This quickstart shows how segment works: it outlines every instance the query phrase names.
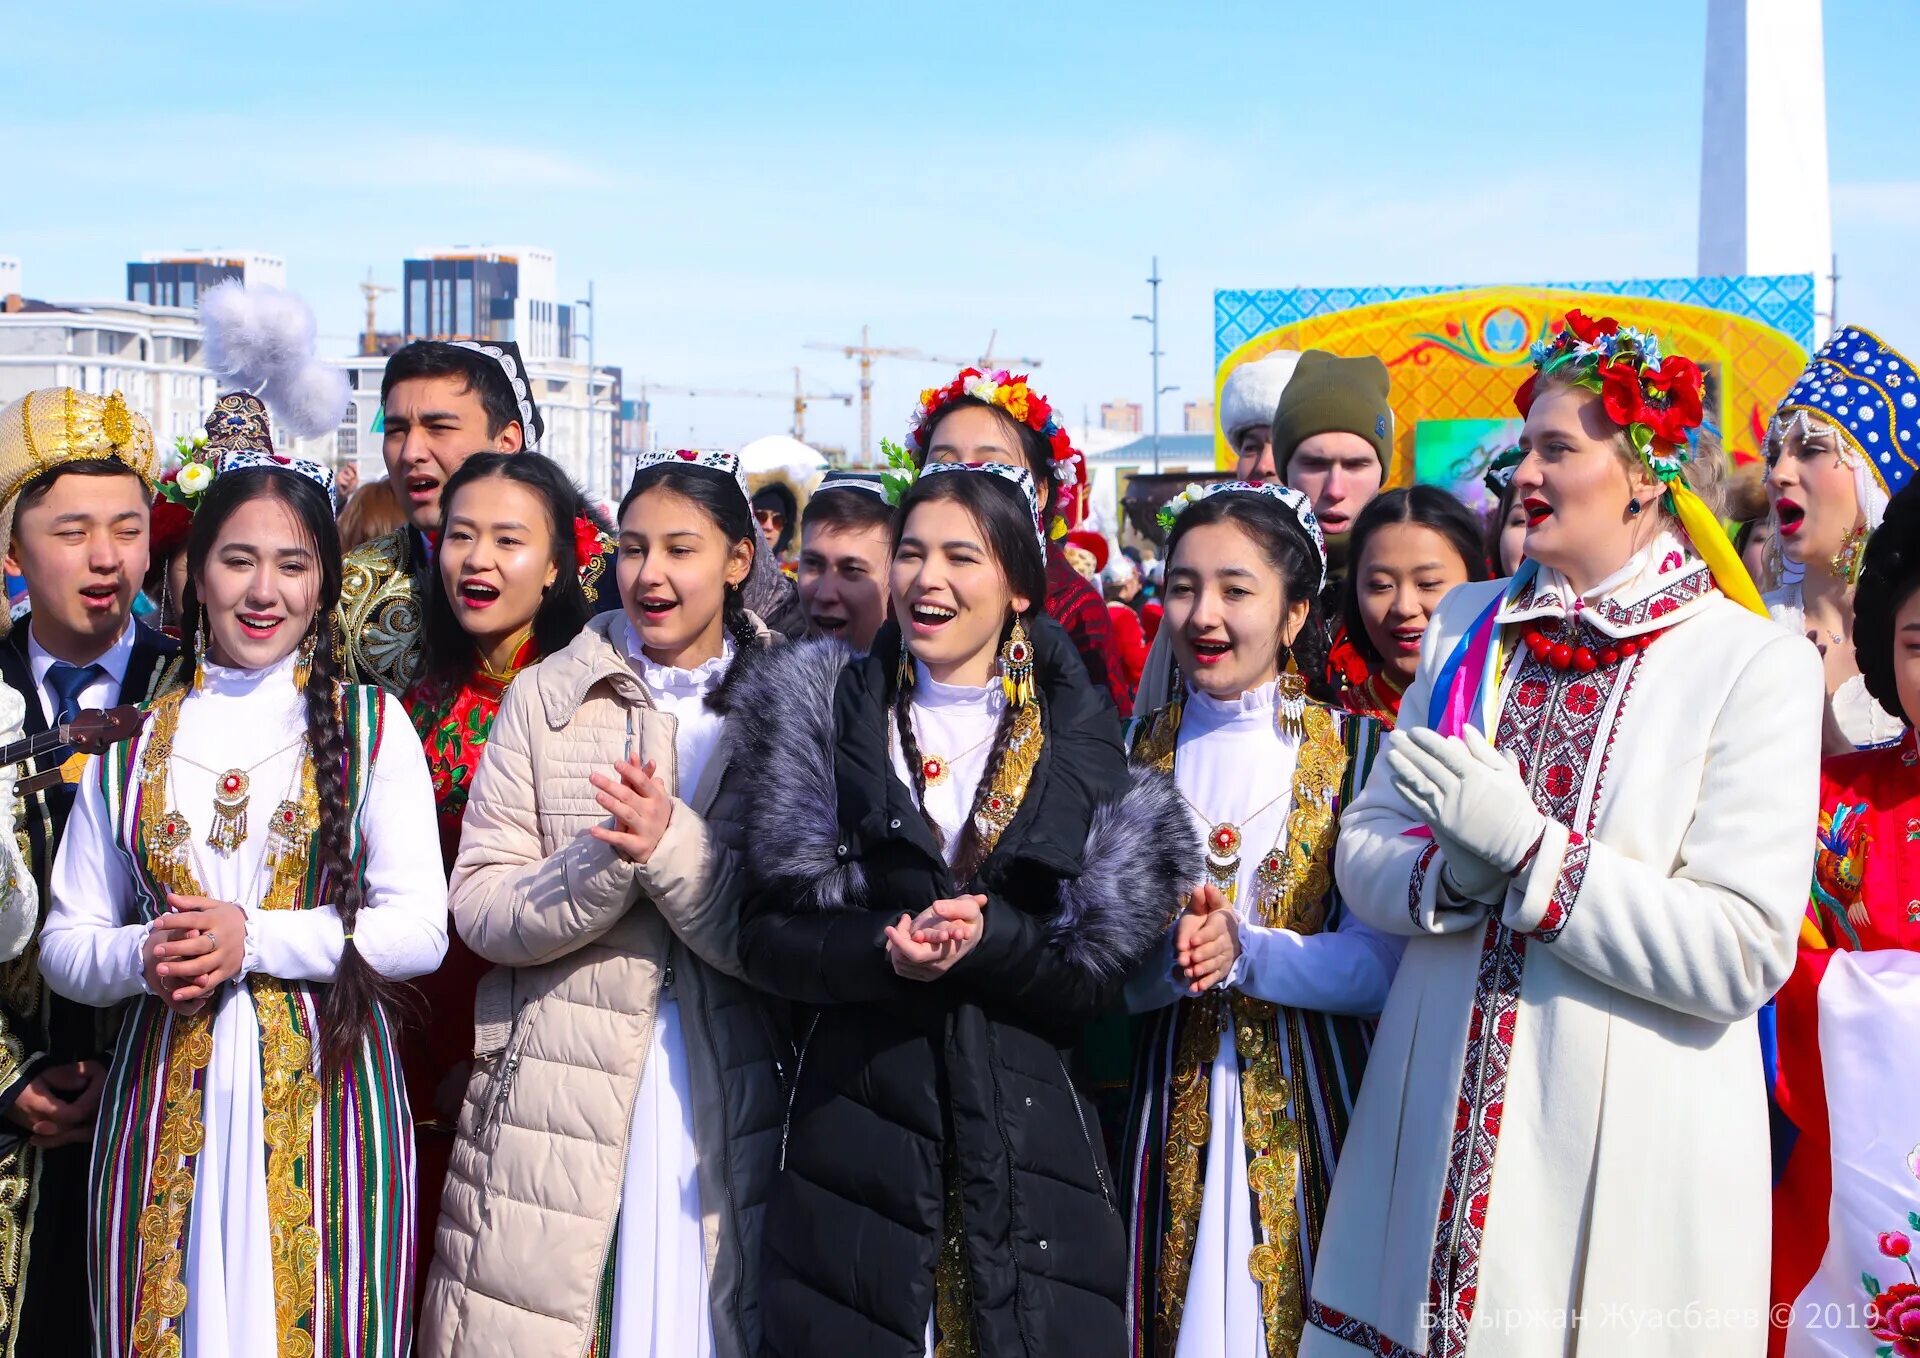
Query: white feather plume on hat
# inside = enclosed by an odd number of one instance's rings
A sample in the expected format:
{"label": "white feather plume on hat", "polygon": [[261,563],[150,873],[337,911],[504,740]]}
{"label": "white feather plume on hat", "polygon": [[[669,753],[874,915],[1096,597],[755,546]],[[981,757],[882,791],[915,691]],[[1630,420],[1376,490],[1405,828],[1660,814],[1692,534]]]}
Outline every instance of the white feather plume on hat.
{"label": "white feather plume on hat", "polygon": [[204,362],[229,386],[249,390],[264,401],[284,432],[295,437],[314,437],[340,424],[351,398],[345,373],[316,358],[316,323],[310,307],[296,294],[276,287],[245,284],[236,280],[219,284],[201,294],[199,314],[205,337]]}

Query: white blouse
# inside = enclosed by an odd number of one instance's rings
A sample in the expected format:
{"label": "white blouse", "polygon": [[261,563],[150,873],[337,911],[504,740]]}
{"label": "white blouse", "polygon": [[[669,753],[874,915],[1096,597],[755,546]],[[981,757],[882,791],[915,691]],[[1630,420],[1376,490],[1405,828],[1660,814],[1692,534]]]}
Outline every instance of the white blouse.
{"label": "white blouse", "polygon": [[[1188,804],[1196,838],[1203,840],[1215,823],[1230,821],[1243,832],[1234,912],[1240,921],[1241,953],[1223,986],[1264,1001],[1332,1013],[1373,1017],[1381,1011],[1405,942],[1375,930],[1345,912],[1332,929],[1312,934],[1262,925],[1250,916],[1257,866],[1281,837],[1291,815],[1299,742],[1280,733],[1275,724],[1276,680],[1226,702],[1190,689],[1182,717],[1174,765],[1175,783]],[[1175,972],[1171,930],[1155,955],[1127,988],[1129,1008],[1137,1012],[1161,1007],[1187,995],[1185,985]]]}
{"label": "white blouse", "polygon": [[[972,811],[979,784],[991,757],[993,740],[1007,702],[1001,682],[997,677],[980,687],[948,684],[935,681],[922,663],[915,659],[915,685],[909,708],[916,743],[923,761],[937,757],[947,764],[947,777],[926,789],[924,809],[943,833],[943,851],[950,866],[956,855],[964,826]],[[889,741],[895,773],[910,790],[915,784],[890,713]]]}
{"label": "white blouse", "polygon": [[630,667],[643,682],[658,709],[674,717],[676,725],[677,795],[690,806],[694,801],[705,769],[724,732],[724,716],[707,707],[706,698],[722,680],[736,653],[730,638],[724,638],[721,654],[694,668],[681,668],[659,664],[647,656],[630,620],[623,632],[623,650]]}
{"label": "white blouse", "polygon": [[[651,1042],[631,1115],[616,1236],[609,1358],[710,1358],[713,1342],[690,1062],[670,967],[657,1003]],[[724,639],[722,653],[697,667],[683,668],[659,664],[647,657],[630,621],[623,633],[625,659],[648,690],[656,707],[675,719],[676,795],[690,806],[724,736],[724,717],[707,706],[706,698],[722,682],[735,653],[730,639]]]}
{"label": "white blouse", "polygon": [[[1885,710],[1867,690],[1864,675],[1855,674],[1844,681],[1829,695],[1829,703],[1837,726],[1844,737],[1858,749],[1890,743],[1904,734],[1904,725]],[[1793,583],[1764,595],[1764,601],[1772,618],[1798,635],[1807,635],[1801,585]]]}
{"label": "white blouse", "polygon": [[[237,904],[248,915],[245,968],[287,980],[331,981],[344,949],[344,929],[334,908],[261,911],[268,817],[281,800],[295,796],[305,725],[304,695],[293,684],[294,656],[273,666],[251,672],[206,664],[203,689],[189,693],[181,704],[170,782],[173,803],[194,830],[189,843],[194,871],[205,895]],[[367,842],[363,903],[356,920],[355,945],[369,965],[388,979],[405,980],[438,967],[447,947],[446,883],[440,864],[417,852],[420,844],[438,842],[432,787],[421,745],[397,699],[383,692],[383,733],[359,823]],[[71,999],[100,1007],[146,992],[140,951],[148,926],[137,918],[134,885],[113,843],[115,834],[91,766],[82,781],[52,876],[52,906],[41,936],[41,968],[51,988]],[[217,856],[203,841],[213,821],[213,789],[220,771],[251,768],[250,835],[230,857]]]}
{"label": "white blouse", "polygon": [[[204,687],[183,699],[169,774],[169,801],[193,829],[186,848],[202,894],[237,905],[247,916],[242,972],[212,997],[212,1054],[203,1080],[203,1145],[197,1161],[185,1267],[190,1304],[182,1322],[185,1358],[274,1351],[277,1331],[266,1192],[259,1021],[244,976],[253,971],[287,980],[328,981],[334,977],[345,945],[342,923],[333,907],[263,910],[261,897],[271,878],[264,865],[271,814],[281,801],[297,797],[305,730],[305,699],[292,680],[293,656],[255,672],[206,665]],[[437,837],[431,782],[420,743],[396,698],[382,693],[383,729],[359,821],[367,852],[354,942],[371,967],[393,980],[432,972],[447,947],[447,889],[438,855],[418,851]],[[53,905],[42,935],[41,969],[56,993],[101,1006],[146,992],[141,950],[150,926],[139,918],[134,883],[90,765],[51,877]],[[206,844],[216,779],[227,769],[247,769],[251,785],[246,837],[231,855],[219,855]]]}

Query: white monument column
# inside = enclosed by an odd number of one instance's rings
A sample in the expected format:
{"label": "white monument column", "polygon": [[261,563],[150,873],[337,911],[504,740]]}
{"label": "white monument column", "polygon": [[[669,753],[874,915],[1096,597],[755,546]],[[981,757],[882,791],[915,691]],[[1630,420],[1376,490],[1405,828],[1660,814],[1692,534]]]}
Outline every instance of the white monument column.
{"label": "white monument column", "polygon": [[1698,269],[1701,275],[1812,273],[1816,281],[1815,344],[1822,342],[1833,327],[1832,242],[1821,0],[1708,0],[1704,93]]}

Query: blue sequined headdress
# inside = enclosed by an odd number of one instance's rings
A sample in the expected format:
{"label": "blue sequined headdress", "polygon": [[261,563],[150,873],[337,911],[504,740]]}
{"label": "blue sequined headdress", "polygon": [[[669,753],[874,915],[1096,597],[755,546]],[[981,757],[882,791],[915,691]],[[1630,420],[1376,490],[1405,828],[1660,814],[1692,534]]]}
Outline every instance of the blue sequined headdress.
{"label": "blue sequined headdress", "polygon": [[1909,360],[1870,332],[1854,326],[1841,326],[1814,356],[1774,414],[1776,423],[1802,413],[1834,428],[1864,463],[1884,493],[1890,496],[1908,483],[1920,461],[1920,375]]}

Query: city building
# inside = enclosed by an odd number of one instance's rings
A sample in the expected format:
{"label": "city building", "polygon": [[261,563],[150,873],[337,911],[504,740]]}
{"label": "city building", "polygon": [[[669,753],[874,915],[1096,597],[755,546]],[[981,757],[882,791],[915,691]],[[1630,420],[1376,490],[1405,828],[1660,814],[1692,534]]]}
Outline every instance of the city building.
{"label": "city building", "polygon": [[1100,410],[1100,425],[1103,429],[1137,433],[1143,430],[1143,407],[1137,402],[1114,401],[1101,404]]}
{"label": "city building", "polygon": [[122,391],[130,407],[149,418],[161,448],[199,429],[217,393],[213,377],[200,366],[201,333],[193,310],[116,301],[57,303],[22,297],[13,291],[0,307],[0,406],[40,387],[68,386],[94,393]]}
{"label": "city building", "polygon": [[184,250],[144,253],[138,262],[128,262],[126,300],[134,304],[194,310],[202,293],[221,282],[236,280],[284,288],[286,271],[284,258],[253,251],[227,250]]}
{"label": "city building", "polygon": [[1211,401],[1188,401],[1183,405],[1183,427],[1185,433],[1212,433],[1215,421],[1215,404]]}
{"label": "city building", "polygon": [[574,344],[573,307],[558,302],[556,259],[551,251],[536,247],[457,247],[432,251],[403,262],[404,332],[407,339],[497,341],[513,339],[529,362],[572,356]]}
{"label": "city building", "polygon": [[[20,261],[0,262],[0,406],[36,388],[65,385],[92,392],[122,391],[131,407],[150,418],[162,448],[201,429],[220,385],[201,364],[202,336],[195,307],[203,290],[229,278],[284,286],[285,262],[273,256],[243,251],[152,252],[127,265],[127,301],[55,302],[19,297]],[[409,282],[406,330],[409,337],[513,340],[520,344],[546,428],[540,447],[595,497],[617,497],[627,462],[621,451],[622,375],[617,367],[595,364],[590,384],[584,337],[573,329],[571,308],[556,303],[552,253],[526,249],[464,252],[447,251],[404,262]],[[386,355],[340,356],[320,354],[347,371],[351,403],[338,429],[316,438],[280,441],[284,450],[333,466],[356,464],[365,480],[383,476],[379,391]],[[484,332],[462,336],[436,324],[440,306],[456,326],[482,298],[489,322]],[[421,307],[414,309],[412,279],[420,277]]]}

